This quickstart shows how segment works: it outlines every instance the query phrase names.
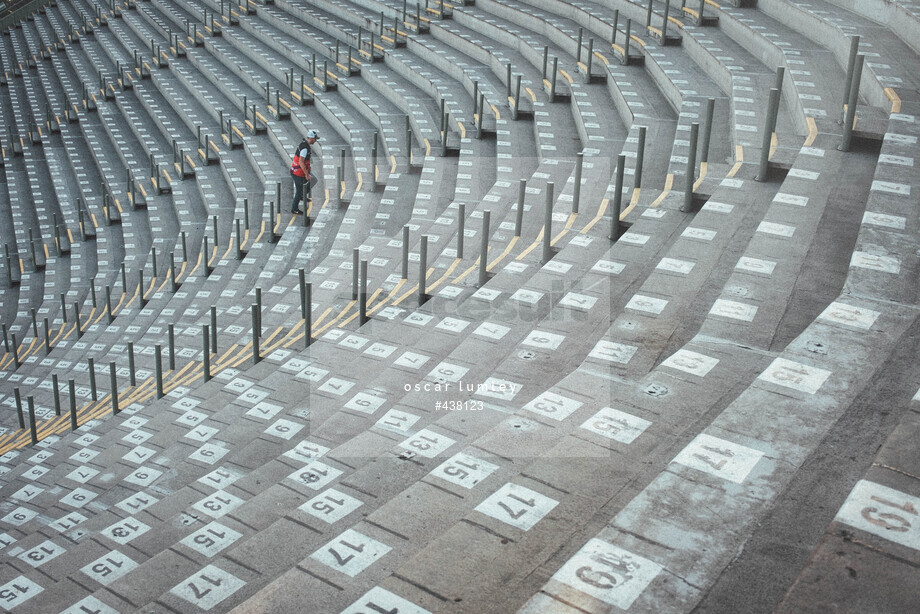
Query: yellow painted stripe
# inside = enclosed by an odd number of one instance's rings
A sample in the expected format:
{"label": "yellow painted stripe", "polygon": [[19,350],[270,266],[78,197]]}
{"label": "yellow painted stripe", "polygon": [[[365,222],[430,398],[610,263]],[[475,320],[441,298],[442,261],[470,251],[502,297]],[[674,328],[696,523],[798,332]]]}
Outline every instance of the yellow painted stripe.
{"label": "yellow painted stripe", "polygon": [[673,186],[674,179],[674,175],[670,172],[667,176],[664,188],[661,193],[653,202],[650,206],[653,207],[658,207],[665,198],[670,192]]}
{"label": "yellow painted stripe", "polygon": [[698,189],[705,179],[708,171],[708,163],[703,161],[700,165],[700,175],[694,184],[693,188],[694,190]]}
{"label": "yellow painted stripe", "polygon": [[527,256],[530,252],[542,243],[543,235],[544,237],[545,227],[539,232],[537,237],[532,244],[531,244],[520,253],[516,258],[516,260],[521,260]]}
{"label": "yellow painted stripe", "polygon": [[440,278],[427,286],[427,290],[431,290],[437,287],[447,279],[456,268],[463,259],[455,258],[454,261]]}
{"label": "yellow painted stripe", "polygon": [[602,219],[604,214],[606,210],[609,205],[609,198],[604,198],[601,202],[597,214],[581,229],[580,233],[584,234],[588,233],[593,226]]}
{"label": "yellow painted stripe", "polygon": [[818,135],[818,131],[815,119],[812,117],[806,117],[806,122],[808,129],[808,135],[804,143],[805,147],[811,146],[815,141]]}
{"label": "yellow painted stripe", "polygon": [[893,88],[888,87],[884,89],[886,96],[890,100],[892,104],[890,113],[900,113],[901,109],[901,100]]}
{"label": "yellow painted stripe", "polygon": [[509,254],[513,248],[515,244],[519,241],[520,237],[514,236],[503,251],[497,257],[487,264],[486,269],[488,271],[493,270],[495,266]]}
{"label": "yellow painted stripe", "polygon": [[574,222],[578,215],[577,213],[571,213],[564,227],[550,242],[551,246],[556,244],[571,228]]}
{"label": "yellow painted stripe", "polygon": [[727,175],[727,177],[734,177],[741,168],[743,164],[744,158],[744,153],[743,146],[737,144],[735,156],[736,160],[734,164]]}

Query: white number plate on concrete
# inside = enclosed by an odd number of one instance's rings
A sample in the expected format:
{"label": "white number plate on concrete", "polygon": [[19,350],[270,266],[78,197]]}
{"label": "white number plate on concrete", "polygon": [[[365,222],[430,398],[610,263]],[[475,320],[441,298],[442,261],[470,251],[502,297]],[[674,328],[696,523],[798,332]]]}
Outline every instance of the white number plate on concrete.
{"label": "white number plate on concrete", "polygon": [[432,614],[428,611],[391,592],[379,587],[374,587],[353,604],[341,612],[341,614],[360,614],[381,613],[391,614],[395,613],[402,614]]}
{"label": "white number plate on concrete", "polygon": [[351,577],[355,576],[391,550],[389,546],[360,533],[352,529],[348,529],[338,537],[331,541],[309,556],[326,565]]}
{"label": "white number plate on concrete", "polygon": [[175,587],[170,592],[204,610],[208,610],[228,597],[245,585],[245,582],[225,571],[213,565],[210,564]]}
{"label": "white number plate on concrete", "polygon": [[673,462],[695,469],[738,484],[742,483],[753,468],[763,456],[763,452],[722,439],[701,433],[676,456]]}
{"label": "white number plate on concrete", "polygon": [[811,394],[815,394],[831,374],[828,370],[812,367],[782,358],[776,358],[773,362],[758,378],[777,385]]}
{"label": "white number plate on concrete", "polygon": [[557,505],[557,501],[525,487],[509,482],[477,506],[475,510],[525,531],[531,528]]}
{"label": "white number plate on concrete", "polygon": [[467,489],[471,489],[498,469],[498,466],[464,453],[458,453],[430,472],[433,475]]}
{"label": "white number plate on concrete", "polygon": [[920,498],[909,495],[885,486],[866,480],[860,480],[856,485],[837,514],[836,520],[915,550],[920,550]]}
{"label": "white number plate on concrete", "polygon": [[618,608],[626,611],[659,573],[663,569],[661,565],[625,550],[607,542],[593,538],[555,573],[552,579]]}
{"label": "white number plate on concrete", "polygon": [[582,428],[627,445],[631,443],[649,427],[652,422],[606,406],[580,426]]}

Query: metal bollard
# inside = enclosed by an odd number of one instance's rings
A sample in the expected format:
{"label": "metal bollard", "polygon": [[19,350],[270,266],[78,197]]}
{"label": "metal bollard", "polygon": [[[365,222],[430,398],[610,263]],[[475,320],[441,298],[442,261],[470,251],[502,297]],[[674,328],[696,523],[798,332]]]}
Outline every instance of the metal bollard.
{"label": "metal bollard", "polygon": [[591,76],[593,53],[594,39],[589,37],[588,48],[588,52],[585,64],[586,64],[586,82],[591,83]]}
{"label": "metal bollard", "polygon": [[420,253],[419,276],[418,290],[419,289],[418,295],[419,305],[424,304],[428,298],[426,294],[427,268],[427,258],[428,236],[423,234],[421,238]]}
{"label": "metal bollard", "polygon": [[58,376],[55,372],[52,375],[52,386],[54,406],[55,415],[59,417],[61,415],[60,392]]}
{"label": "metal bollard", "polygon": [[614,11],[612,28],[611,43],[612,45],[616,45],[617,41],[618,28],[619,16],[619,9],[615,9]]}
{"label": "metal bollard", "polygon": [[140,304],[142,308],[145,307],[147,302],[145,298],[145,288],[143,270],[138,270],[138,276],[139,298]]}
{"label": "metal bollard", "polygon": [[554,186],[553,182],[547,182],[546,187],[546,193],[544,217],[544,226],[543,247],[541,263],[546,264],[552,257],[552,248],[551,244],[552,238],[552,215]]}
{"label": "metal bollard", "polygon": [[360,253],[358,248],[353,248],[352,275],[352,300],[357,300],[358,296],[359,274],[359,261]]}
{"label": "metal bollard", "polygon": [[848,60],[845,83],[843,91],[843,102],[842,107],[848,103],[856,62],[860,40],[860,35],[855,35],[850,37],[850,46],[848,54]]}
{"label": "metal bollard", "polygon": [[412,162],[412,135],[411,124],[409,115],[405,115],[405,145],[406,149],[407,165],[411,166]]}
{"label": "metal bollard", "polygon": [[693,122],[691,126],[687,168],[686,169],[686,181],[684,195],[684,201],[680,211],[684,212],[688,212],[692,210],[692,206],[694,186],[696,175],[696,161],[699,127],[699,122]]}
{"label": "metal bollard", "polygon": [[629,57],[629,53],[631,34],[631,23],[632,21],[629,17],[626,22],[625,36],[624,41],[624,58],[623,63],[624,65],[628,64]]}
{"label": "metal bollard", "polygon": [[583,40],[583,27],[579,27],[578,32],[576,48],[576,63],[580,63],[581,61],[582,46]]}
{"label": "metal bollard", "polygon": [[209,326],[206,324],[202,324],[203,354],[203,380],[206,384],[211,379],[210,366],[209,337]]}
{"label": "metal bollard", "polygon": [[132,387],[136,386],[135,358],[134,350],[134,346],[133,342],[127,342],[128,352],[128,358],[129,380]]}
{"label": "metal bollard", "polygon": [[262,304],[262,291],[260,287],[256,287],[255,290],[255,297],[257,309],[257,325],[261,336],[262,328],[261,322]]}
{"label": "metal bollard", "polygon": [[211,271],[209,264],[210,257],[209,256],[210,251],[208,243],[208,239],[207,235],[203,235],[203,240],[202,259],[204,263],[204,269],[206,278],[210,275]]}
{"label": "metal bollard", "polygon": [[54,216],[54,229],[56,249],[57,256],[61,257],[62,253],[61,244],[61,237],[60,226],[58,225],[56,213]]}
{"label": "metal bollard", "polygon": [[305,269],[301,268],[298,271],[298,276],[300,295],[301,318],[305,320],[307,313],[307,306],[305,290],[306,284],[306,280]]}
{"label": "metal bollard", "polygon": [[611,213],[611,232],[608,238],[612,241],[619,240],[621,228],[620,219],[622,208],[622,191],[626,160],[625,154],[619,154],[617,160],[617,165],[615,179],[615,189]]}
{"label": "metal bollard", "polygon": [[374,186],[376,187],[378,172],[378,148],[379,132],[375,130],[373,137],[371,152],[371,178]]}
{"label": "metal bollard", "polygon": [[174,371],[176,367],[175,354],[175,348],[174,325],[173,323],[168,323],[168,343],[169,365],[169,370]]}
{"label": "metal bollard", "polygon": [[181,231],[181,242],[183,257],[183,262],[188,262],[188,255],[186,237],[186,231]]}
{"label": "metal bollard", "polygon": [[25,429],[25,422],[23,412],[21,396],[20,389],[15,387],[14,391],[14,395],[20,429]]}
{"label": "metal bollard", "polygon": [[0,329],[2,329],[2,333],[5,351],[7,353],[11,352],[8,337],[7,327],[5,323],[0,324]]}
{"label": "metal bollard", "polygon": [[487,269],[488,263],[488,250],[490,235],[490,210],[483,211],[483,224],[481,234],[481,251],[479,266],[479,274],[478,287],[482,287],[488,280],[488,273]]}
{"label": "metal bollard", "polygon": [[39,267],[37,257],[36,255],[35,242],[32,238],[32,231],[33,230],[29,229],[30,238],[29,241],[32,264],[33,271],[37,271]]}
{"label": "metal bollard", "polygon": [[174,252],[169,252],[169,273],[171,281],[172,293],[175,294],[178,289],[178,284],[176,278],[175,262],[174,257]]}
{"label": "metal bollard", "polygon": [[312,283],[306,283],[304,292],[305,314],[304,336],[305,340],[305,349],[312,344]]}
{"label": "metal bollard", "polygon": [[523,219],[524,207],[526,192],[526,179],[519,179],[519,185],[517,205],[515,224],[515,237],[521,237]]}
{"label": "metal bollard", "polygon": [[653,9],[652,4],[653,0],[649,0],[648,9],[647,7],[646,23],[646,27],[649,27],[651,24],[652,13]]}
{"label": "metal bollard", "polygon": [[96,378],[94,361],[94,357],[88,357],[88,369],[90,384],[91,393],[91,397],[93,401],[98,401],[97,395]]}
{"label": "metal bollard", "polygon": [[260,332],[258,326],[258,307],[255,303],[251,305],[252,323],[252,341],[253,363],[256,364],[260,361],[260,353],[259,348]]}
{"label": "metal bollard", "polygon": [[769,94],[767,114],[764,123],[760,162],[758,175],[754,179],[761,182],[768,180],[768,172],[769,156],[773,133],[775,129],[777,115],[779,106],[780,94],[779,90],[772,87]]}
{"label": "metal bollard", "polygon": [[34,398],[31,394],[27,398],[29,418],[29,423],[31,442],[33,446],[38,443],[35,412]]}
{"label": "metal bollard", "polygon": [[512,66],[510,62],[506,64],[506,99],[510,99],[512,91]]}
{"label": "metal bollard", "polygon": [[32,323],[33,333],[33,337],[37,338],[38,336],[37,318],[35,309],[30,307],[30,315]]}
{"label": "metal bollard", "polygon": [[715,99],[710,97],[707,101],[705,118],[706,116],[706,128],[703,134],[703,137],[700,154],[700,163],[708,163],[708,158],[713,124]]}
{"label": "metal bollard", "polygon": [[846,152],[850,150],[852,139],[853,126],[855,119],[862,71],[865,56],[862,54],[857,55],[849,96],[843,129],[843,140],[838,150]]}
{"label": "metal bollard", "polygon": [[402,279],[408,279],[409,253],[409,226],[405,225],[403,228],[402,247],[402,270],[401,275]]}
{"label": "metal bollard", "polygon": [[553,57],[553,66],[552,71],[550,77],[550,93],[549,97],[551,102],[555,101],[555,96],[557,76],[558,64],[558,57]]}
{"label": "metal bollard", "polygon": [[158,344],[155,347],[155,353],[154,357],[155,363],[156,397],[158,400],[164,396],[162,358],[162,346]]}
{"label": "metal bollard", "polygon": [[71,427],[72,431],[78,429],[77,416],[76,398],[75,389],[75,380],[69,379],[68,384],[70,411]]}
{"label": "metal bollard", "polygon": [[[123,286],[123,294],[127,294],[128,290],[127,282],[126,265],[122,262],[120,267],[122,284]],[[66,317],[64,321],[66,322]]]}
{"label": "metal bollard", "polygon": [[43,318],[43,325],[45,341],[46,350],[46,354],[49,354],[52,348],[51,346],[50,325],[48,318]]}
{"label": "metal bollard", "polygon": [[670,0],[665,0],[665,5],[663,14],[663,18],[661,30],[661,38],[662,44],[666,44],[663,42],[666,40],[668,20],[668,16],[670,7]]}
{"label": "metal bollard", "polygon": [[94,310],[98,307],[97,302],[96,295],[96,291],[94,281],[91,277],[89,281],[90,291],[91,303]]}
{"label": "metal bollard", "polygon": [[365,259],[360,262],[360,275],[361,279],[360,283],[359,300],[359,326],[363,325],[368,321],[367,312],[367,287],[368,263]]}
{"label": "metal bollard", "polygon": [[240,222],[239,218],[235,219],[236,241],[236,248],[237,260],[242,260],[243,256],[242,243],[242,235]]}
{"label": "metal bollard", "polygon": [[152,272],[152,276],[154,279],[158,278],[157,255],[155,248],[151,248],[151,256]]}
{"label": "metal bollard", "polygon": [[520,100],[522,79],[522,75],[517,75],[516,81],[514,101],[513,112],[513,119],[516,120],[518,119],[519,110],[520,106]]}
{"label": "metal bollard", "polygon": [[75,325],[78,339],[82,337],[81,320],[79,308],[79,304],[77,302],[73,302],[73,308],[75,321]]}
{"label": "metal bollard", "polygon": [[457,222],[458,226],[457,235],[457,239],[456,258],[463,259],[464,243],[465,208],[465,203],[460,203],[458,207],[458,213]]}
{"label": "metal bollard", "polygon": [[634,187],[640,189],[644,163],[644,155],[646,138],[647,126],[640,126],[638,137]]}
{"label": "metal bollard", "polygon": [[18,369],[20,366],[18,351],[18,344],[17,337],[15,333],[11,333],[12,345],[13,360],[14,364],[14,369]]}
{"label": "metal bollard", "polygon": [[217,340],[218,336],[217,321],[217,311],[216,306],[211,306],[210,311],[211,344],[211,353],[217,354],[218,350],[218,345]]}
{"label": "metal bollard", "polygon": [[111,398],[113,415],[117,415],[119,412],[118,395],[115,362],[110,362],[109,372],[110,376]]}
{"label": "metal bollard", "polygon": [[336,208],[340,208],[342,204],[342,194],[343,190],[342,188],[344,180],[344,170],[342,166],[336,166],[336,179],[334,191],[335,200]]}
{"label": "metal bollard", "polygon": [[214,247],[217,248],[219,244],[218,241],[218,219],[215,214],[212,218],[212,222],[214,237],[213,236]]}
{"label": "metal bollard", "polygon": [[572,213],[576,215],[579,211],[579,205],[581,186],[583,163],[583,152],[578,152],[576,155],[576,161],[574,183],[573,192]]}
{"label": "metal bollard", "polygon": [[276,238],[275,235],[275,218],[276,220],[274,205],[274,201],[269,201],[269,206],[268,227],[269,233],[268,235],[269,243],[274,243]]}
{"label": "metal bollard", "polygon": [[442,141],[442,146],[446,146],[446,135],[447,125],[446,102],[445,98],[441,97],[440,100],[440,121],[439,130],[441,135]]}

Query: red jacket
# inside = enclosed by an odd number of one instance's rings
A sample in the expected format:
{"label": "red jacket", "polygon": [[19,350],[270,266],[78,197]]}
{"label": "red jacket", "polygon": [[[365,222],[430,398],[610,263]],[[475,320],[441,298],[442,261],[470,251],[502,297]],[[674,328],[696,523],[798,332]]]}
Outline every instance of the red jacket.
{"label": "red jacket", "polygon": [[304,139],[297,147],[295,151],[291,168],[291,174],[300,177],[306,177],[303,168],[300,167],[302,159],[309,174],[311,167],[311,161],[312,150],[309,144]]}

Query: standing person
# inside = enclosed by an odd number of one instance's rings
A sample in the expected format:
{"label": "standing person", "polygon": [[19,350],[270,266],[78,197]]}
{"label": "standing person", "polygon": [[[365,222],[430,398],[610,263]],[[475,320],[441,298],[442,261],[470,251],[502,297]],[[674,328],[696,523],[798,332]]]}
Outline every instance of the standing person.
{"label": "standing person", "polygon": [[306,138],[296,147],[290,171],[294,182],[294,194],[291,209],[292,214],[300,214],[299,204],[304,196],[304,186],[309,177],[309,184],[307,190],[307,199],[312,200],[312,189],[318,181],[316,177],[311,171],[312,146],[319,138],[318,132],[312,129],[307,132]]}

